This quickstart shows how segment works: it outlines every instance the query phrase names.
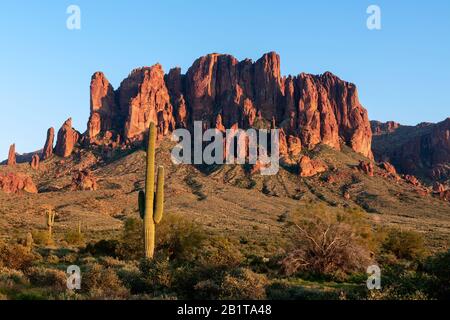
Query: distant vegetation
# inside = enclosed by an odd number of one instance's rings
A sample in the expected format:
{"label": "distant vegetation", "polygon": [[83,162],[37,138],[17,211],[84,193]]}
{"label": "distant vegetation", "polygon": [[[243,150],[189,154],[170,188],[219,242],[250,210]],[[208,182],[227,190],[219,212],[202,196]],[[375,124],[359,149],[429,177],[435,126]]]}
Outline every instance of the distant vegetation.
{"label": "distant vegetation", "polygon": [[[233,299],[440,299],[449,297],[450,279],[450,251],[432,255],[428,253],[419,234],[395,229],[383,230],[373,227],[361,212],[355,210],[331,208],[319,205],[308,204],[295,213],[284,218],[285,230],[291,239],[283,250],[283,254],[261,257],[246,248],[245,241],[234,240],[208,232],[201,226],[182,215],[171,213],[159,224],[155,245],[154,259],[143,259],[143,221],[137,217],[126,219],[120,237],[87,243],[77,230],[73,230],[49,246],[33,232],[34,242],[30,249],[30,241],[25,238],[19,243],[0,243],[0,297],[6,299]],[[382,271],[382,291],[368,291],[366,287],[367,276],[365,270],[369,264],[378,264]],[[66,288],[66,267],[73,264],[80,266],[82,273],[82,290],[71,291]]]}

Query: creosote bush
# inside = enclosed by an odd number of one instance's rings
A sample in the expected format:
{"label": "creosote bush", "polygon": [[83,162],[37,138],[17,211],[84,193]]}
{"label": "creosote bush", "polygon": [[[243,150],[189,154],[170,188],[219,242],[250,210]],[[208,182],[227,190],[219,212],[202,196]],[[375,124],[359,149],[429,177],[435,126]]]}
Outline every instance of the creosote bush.
{"label": "creosote bush", "polygon": [[322,205],[313,205],[309,204],[295,215],[288,224],[288,232],[292,232],[293,244],[286,257],[281,262],[282,268],[287,275],[292,275],[300,271],[318,275],[328,275],[341,278],[358,271],[364,271],[370,265],[371,259],[370,255],[373,237],[369,224],[365,219],[362,213],[354,210],[344,210],[336,208],[328,208]]}
{"label": "creosote bush", "polygon": [[28,249],[22,245],[14,244],[7,244],[0,242],[0,267],[4,267],[23,271],[26,270],[32,266],[33,262],[36,258],[34,254],[30,253]]}
{"label": "creosote bush", "polygon": [[388,231],[386,239],[383,241],[382,248],[385,253],[391,253],[395,255],[397,259],[402,259],[411,260],[418,259],[424,256],[426,252],[422,235],[416,232],[403,230],[392,229]]}
{"label": "creosote bush", "polygon": [[70,230],[66,232],[64,236],[64,240],[70,245],[76,245],[74,246],[82,245],[84,242],[84,235],[75,230]]}

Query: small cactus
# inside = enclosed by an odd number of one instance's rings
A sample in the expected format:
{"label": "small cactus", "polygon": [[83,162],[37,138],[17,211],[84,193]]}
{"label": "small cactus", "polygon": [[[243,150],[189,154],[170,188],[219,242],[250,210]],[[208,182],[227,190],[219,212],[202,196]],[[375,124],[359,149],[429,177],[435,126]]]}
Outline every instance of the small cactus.
{"label": "small cactus", "polygon": [[31,233],[29,232],[28,231],[27,236],[25,242],[25,247],[27,248],[28,252],[31,252],[33,247],[33,238]]}
{"label": "small cactus", "polygon": [[48,230],[49,242],[51,242],[52,238],[52,229],[54,225],[55,218],[56,212],[51,207],[47,207],[46,209],[47,223]]}
{"label": "small cactus", "polygon": [[146,178],[145,179],[145,191],[140,191],[138,200],[140,215],[144,223],[144,238],[145,258],[152,259],[154,254],[155,242],[155,225],[161,221],[163,215],[164,197],[164,168],[161,166],[158,167],[156,193],[155,190],[155,156],[156,134],[155,124],[151,121],[149,131],[149,135],[147,151]]}

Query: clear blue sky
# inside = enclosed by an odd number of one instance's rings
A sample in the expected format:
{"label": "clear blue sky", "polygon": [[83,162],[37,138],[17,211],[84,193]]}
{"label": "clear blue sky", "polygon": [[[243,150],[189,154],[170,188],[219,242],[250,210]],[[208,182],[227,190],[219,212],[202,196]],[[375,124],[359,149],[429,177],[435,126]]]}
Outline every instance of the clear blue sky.
{"label": "clear blue sky", "polygon": [[[178,65],[185,71],[197,57],[211,52],[230,53],[241,59],[248,57],[255,60],[267,51],[277,51],[281,56],[282,74],[319,73],[329,70],[344,79],[358,84],[361,103],[369,110],[370,119],[393,120],[406,124],[415,124],[422,121],[440,121],[450,115],[450,1],[362,0],[269,1],[259,0],[232,1],[102,0],[17,0],[0,2],[0,159],[5,159],[9,144],[16,141],[18,153],[27,152],[42,148],[47,128],[53,125],[57,130],[66,118],[73,117],[75,126],[80,132],[85,130],[89,112],[89,85],[91,73],[103,70],[115,88],[133,68],[160,62],[166,70]],[[382,30],[370,32],[366,27],[366,9],[371,4],[380,5],[382,15]],[[81,30],[71,31],[66,28],[66,9],[71,3],[81,7]]]}

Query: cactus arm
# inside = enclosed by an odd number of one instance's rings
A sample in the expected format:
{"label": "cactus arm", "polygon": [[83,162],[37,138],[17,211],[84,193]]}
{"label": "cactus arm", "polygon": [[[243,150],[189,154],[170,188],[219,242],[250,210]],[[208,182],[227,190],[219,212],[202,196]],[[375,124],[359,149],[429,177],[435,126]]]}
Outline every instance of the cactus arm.
{"label": "cactus arm", "polygon": [[154,220],[155,224],[159,224],[161,220],[163,215],[164,199],[164,167],[160,166],[158,168],[157,184],[155,204],[154,211]]}
{"label": "cactus arm", "polygon": [[139,191],[138,200],[139,206],[139,210],[140,216],[143,220],[144,219],[145,213],[145,192],[141,190],[142,191]]}

